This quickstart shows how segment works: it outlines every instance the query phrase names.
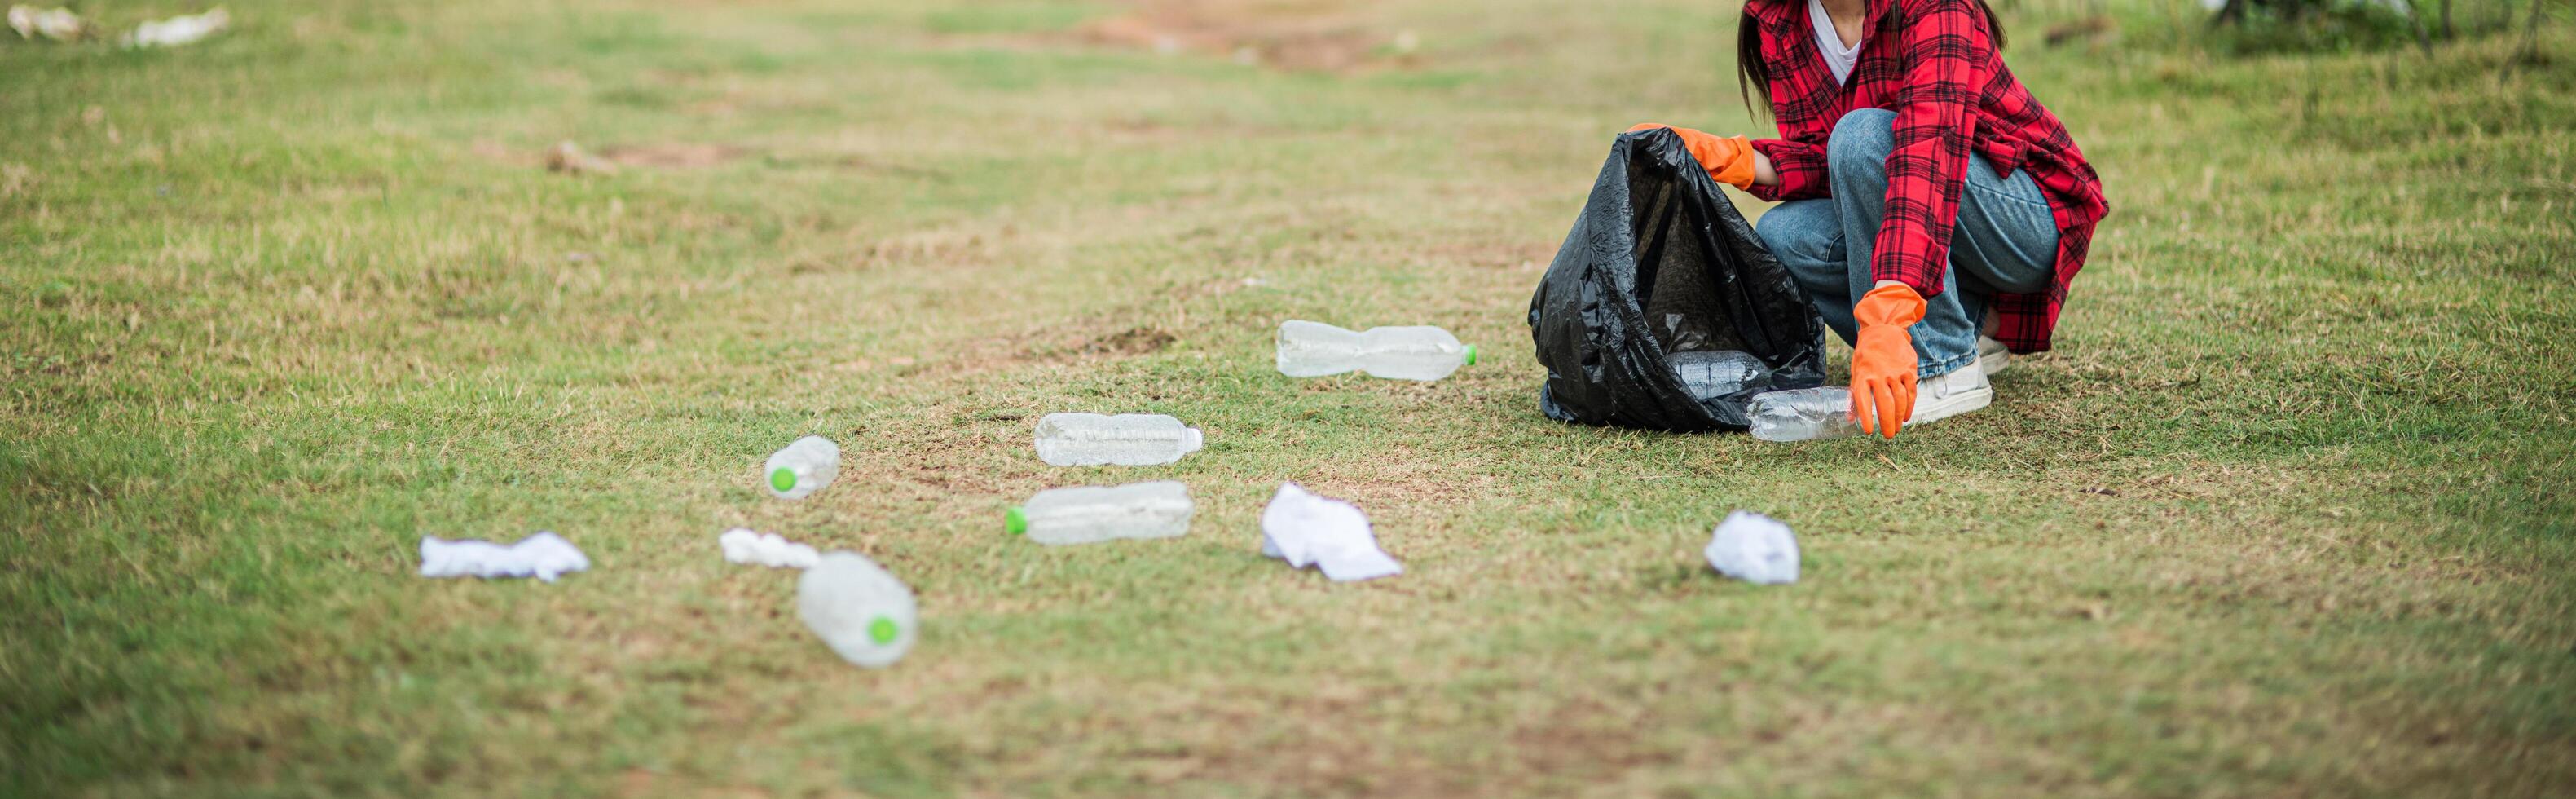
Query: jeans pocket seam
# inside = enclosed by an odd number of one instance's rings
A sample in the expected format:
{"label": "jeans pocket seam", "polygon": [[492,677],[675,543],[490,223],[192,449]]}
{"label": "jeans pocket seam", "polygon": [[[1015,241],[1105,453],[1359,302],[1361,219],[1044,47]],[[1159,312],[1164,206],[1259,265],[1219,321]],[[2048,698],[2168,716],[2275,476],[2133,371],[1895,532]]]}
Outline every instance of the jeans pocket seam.
{"label": "jeans pocket seam", "polygon": [[2031,207],[2043,210],[2052,210],[2044,197],[2036,200],[2022,196],[2017,192],[2010,192],[1999,189],[1979,187],[1972,181],[1965,184],[1966,188],[1975,191],[1985,198],[2004,200],[2026,207]]}

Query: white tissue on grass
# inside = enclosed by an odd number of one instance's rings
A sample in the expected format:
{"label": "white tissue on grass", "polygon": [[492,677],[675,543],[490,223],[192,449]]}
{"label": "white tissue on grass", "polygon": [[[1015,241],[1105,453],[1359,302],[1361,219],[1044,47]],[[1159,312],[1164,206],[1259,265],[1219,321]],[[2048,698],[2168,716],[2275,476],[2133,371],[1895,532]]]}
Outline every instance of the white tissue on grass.
{"label": "white tissue on grass", "polygon": [[1402,574],[1402,566],[1379,547],[1365,513],[1351,504],[1311,494],[1293,483],[1284,483],[1261,515],[1262,555],[1284,559],[1297,568],[1318,565],[1328,578],[1338,582],[1358,581]]}
{"label": "white tissue on grass", "polygon": [[745,528],[735,528],[719,535],[719,543],[728,562],[780,568],[811,569],[818,562],[819,554],[813,547],[791,542],[774,533],[761,533]]}
{"label": "white tissue on grass", "polygon": [[145,22],[125,38],[124,43],[127,47],[164,47],[191,44],[224,29],[229,23],[228,11],[219,7],[201,14],[173,17],[162,20]]}
{"label": "white tissue on grass", "polygon": [[1714,569],[1724,575],[1756,584],[1794,584],[1799,577],[1800,555],[1794,533],[1788,525],[1765,515],[1738,509],[1724,519],[1714,530],[1704,555]]}
{"label": "white tissue on grass", "polygon": [[550,531],[541,531],[506,547],[484,540],[445,540],[432,536],[424,536],[420,544],[421,576],[434,578],[457,577],[534,577],[550,583],[565,573],[585,570],[591,565],[585,555],[570,542]]}
{"label": "white tissue on grass", "polygon": [[78,16],[67,8],[40,9],[26,5],[12,5],[7,13],[8,24],[25,40],[41,37],[58,41],[69,41],[80,38],[86,26]]}

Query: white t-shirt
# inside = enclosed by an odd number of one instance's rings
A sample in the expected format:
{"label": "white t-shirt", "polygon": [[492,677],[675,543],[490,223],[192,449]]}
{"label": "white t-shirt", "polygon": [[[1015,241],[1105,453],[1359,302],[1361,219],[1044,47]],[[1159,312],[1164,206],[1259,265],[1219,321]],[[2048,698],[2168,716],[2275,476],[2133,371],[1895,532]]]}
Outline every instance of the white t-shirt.
{"label": "white t-shirt", "polygon": [[1828,11],[1824,8],[1820,0],[1808,0],[1808,13],[1817,38],[1818,48],[1838,84],[1847,83],[1850,75],[1853,71],[1862,46],[1866,43],[1866,34],[1847,48],[1843,46]]}

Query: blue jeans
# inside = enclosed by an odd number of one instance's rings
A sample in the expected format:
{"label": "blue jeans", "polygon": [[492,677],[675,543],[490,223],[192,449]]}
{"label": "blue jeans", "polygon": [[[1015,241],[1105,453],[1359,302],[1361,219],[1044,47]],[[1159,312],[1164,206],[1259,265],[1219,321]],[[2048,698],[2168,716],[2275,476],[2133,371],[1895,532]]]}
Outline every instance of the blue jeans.
{"label": "blue jeans", "polygon": [[[1985,158],[1971,154],[1941,293],[1927,298],[1925,318],[1910,328],[1922,378],[1945,374],[1975,360],[1976,340],[1990,296],[1995,292],[2028,293],[2043,291],[2052,279],[2058,233],[2046,198],[2026,171],[1999,178]],[[1758,219],[1757,234],[1808,294],[1823,320],[1848,343],[1856,337],[1853,304],[1874,286],[1872,255],[1885,210],[1886,162],[1893,145],[1894,112],[1876,108],[1855,110],[1838,121],[1826,145],[1831,197],[1784,202]]]}

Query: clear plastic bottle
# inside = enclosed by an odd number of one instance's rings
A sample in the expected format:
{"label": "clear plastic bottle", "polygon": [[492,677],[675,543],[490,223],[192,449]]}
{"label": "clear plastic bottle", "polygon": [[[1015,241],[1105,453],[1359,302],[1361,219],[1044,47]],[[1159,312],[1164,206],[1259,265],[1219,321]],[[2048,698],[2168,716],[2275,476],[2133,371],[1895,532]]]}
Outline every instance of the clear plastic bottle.
{"label": "clear plastic bottle", "polygon": [[903,658],[917,639],[917,605],[912,591],[888,571],[863,556],[847,551],[825,553],[798,581],[797,609],[801,620],[837,654],[857,666],[882,669]]}
{"label": "clear plastic bottle", "polygon": [[1123,538],[1166,538],[1186,534],[1194,508],[1185,485],[1171,480],[1109,487],[1093,486],[1051,489],[1037,493],[1021,506],[1010,508],[1005,515],[1006,529],[1013,534],[1024,534],[1033,541],[1053,545],[1084,544]]}
{"label": "clear plastic bottle", "polygon": [[838,445],[824,437],[808,435],[793,442],[787,447],[770,456],[763,471],[769,487],[776,496],[787,499],[801,499],[829,485],[836,478],[840,453]]}
{"label": "clear plastic bottle", "polygon": [[1461,367],[1475,363],[1476,348],[1463,344],[1447,331],[1431,326],[1381,327],[1359,332],[1301,319],[1282,322],[1277,341],[1277,369],[1291,377],[1317,377],[1359,370],[1383,378],[1429,381],[1444,378]]}
{"label": "clear plastic bottle", "polygon": [[1113,416],[1089,413],[1056,413],[1043,416],[1035,427],[1035,446],[1043,462],[1057,466],[1121,465],[1134,466],[1169,464],[1202,447],[1203,434],[1171,416],[1155,414],[1126,414]]}
{"label": "clear plastic bottle", "polygon": [[1861,428],[1850,414],[1851,406],[1849,390],[1844,387],[1819,387],[1813,388],[1768,392],[1756,395],[1748,407],[1751,436],[1764,441],[1787,442],[1839,438],[1861,433]]}
{"label": "clear plastic bottle", "polygon": [[1758,357],[1741,351],[1721,350],[1672,353],[1667,359],[1686,389],[1698,400],[1711,401],[1757,385],[1768,377],[1772,370]]}

